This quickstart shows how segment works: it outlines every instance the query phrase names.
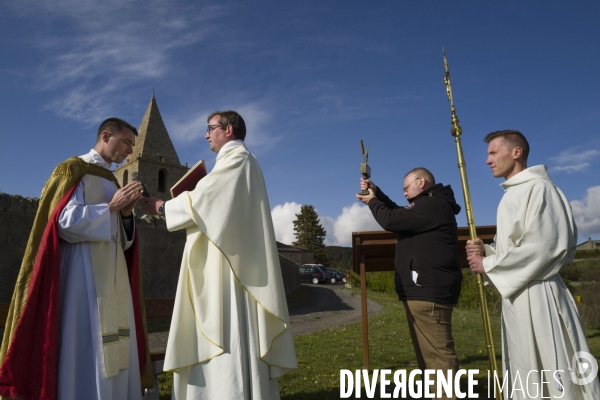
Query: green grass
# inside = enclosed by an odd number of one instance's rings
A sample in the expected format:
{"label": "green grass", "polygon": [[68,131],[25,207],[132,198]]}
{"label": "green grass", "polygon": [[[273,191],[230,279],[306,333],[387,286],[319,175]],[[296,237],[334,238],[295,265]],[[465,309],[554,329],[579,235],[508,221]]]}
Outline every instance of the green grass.
{"label": "green grass", "polygon": [[[299,369],[281,378],[279,383],[282,400],[319,399],[339,399],[340,369],[356,370],[362,368],[362,333],[361,322],[302,336],[295,337],[295,343]],[[369,292],[368,297],[382,305],[382,312],[369,319],[369,352],[371,369],[405,369],[409,371],[417,368],[416,362],[407,325],[404,308],[395,295],[381,293]],[[487,377],[488,361],[480,311],[467,309],[455,309],[453,317],[453,335],[461,369],[479,369],[481,381],[477,387],[481,399],[487,398]],[[498,366],[501,370],[500,315],[492,312],[491,319]],[[600,356],[600,330],[588,327],[586,331],[592,354]],[[161,375],[161,399],[170,399],[171,374]],[[297,301],[292,293],[288,301]],[[466,391],[466,380],[460,383]]]}
{"label": "green grass", "polygon": [[[298,370],[280,379],[280,388],[282,399],[339,399],[340,369],[356,370],[362,368],[362,328],[360,322],[350,325],[331,329],[306,336],[296,337],[295,342],[299,366]],[[411,370],[417,368],[415,356],[407,326],[404,308],[395,295],[381,293],[369,292],[369,298],[381,304],[383,308],[381,312],[369,320],[369,357],[371,369]],[[453,334],[461,368],[487,370],[488,361],[482,328],[480,312],[476,310],[455,310],[453,318]],[[499,348],[500,344],[499,315],[492,318],[494,338],[497,348],[497,362],[501,364]]]}

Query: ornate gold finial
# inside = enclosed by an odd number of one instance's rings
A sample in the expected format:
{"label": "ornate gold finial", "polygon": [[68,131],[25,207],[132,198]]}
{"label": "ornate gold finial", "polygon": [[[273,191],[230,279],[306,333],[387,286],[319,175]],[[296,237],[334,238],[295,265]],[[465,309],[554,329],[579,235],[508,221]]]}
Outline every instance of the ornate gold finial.
{"label": "ornate gold finial", "polygon": [[462,129],[459,124],[459,119],[458,119],[453,101],[452,91],[450,79],[450,75],[449,68],[444,47],[443,49],[443,53],[445,72],[444,83],[445,81],[447,97],[450,102],[451,112],[451,122],[452,126],[451,131],[452,136],[460,136],[462,133]]}

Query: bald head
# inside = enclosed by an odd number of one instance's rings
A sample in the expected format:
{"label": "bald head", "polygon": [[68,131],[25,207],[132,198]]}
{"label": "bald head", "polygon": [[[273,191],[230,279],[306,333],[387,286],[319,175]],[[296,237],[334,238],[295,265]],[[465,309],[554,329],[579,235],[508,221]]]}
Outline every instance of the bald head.
{"label": "bald head", "polygon": [[403,185],[404,195],[409,200],[415,197],[435,184],[434,176],[426,169],[422,167],[417,167],[408,172],[405,176]]}
{"label": "bald head", "polygon": [[425,168],[421,167],[416,167],[405,174],[405,178],[412,174],[414,179],[419,178],[423,178],[426,182],[427,180],[427,184],[425,188],[426,189],[431,186],[435,185],[435,181],[434,177],[430,171]]}

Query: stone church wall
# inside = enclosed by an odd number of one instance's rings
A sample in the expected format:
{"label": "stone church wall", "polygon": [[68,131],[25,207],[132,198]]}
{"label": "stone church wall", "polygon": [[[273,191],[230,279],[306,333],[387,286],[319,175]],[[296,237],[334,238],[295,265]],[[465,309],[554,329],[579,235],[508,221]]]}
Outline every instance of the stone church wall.
{"label": "stone church wall", "polygon": [[[149,299],[162,298],[174,298],[176,290],[185,240],[185,230],[171,232],[167,231],[164,217],[152,217],[142,218],[136,217],[136,223],[138,232],[143,275],[145,297]],[[0,303],[8,303],[11,299],[25,249],[38,206],[39,199],[24,198],[20,196],[0,193]],[[291,293],[300,286],[300,280],[297,265],[284,257],[280,256],[280,260],[286,293]]]}
{"label": "stone church wall", "polygon": [[153,217],[142,219],[135,217],[139,235],[140,254],[142,261],[144,288],[145,298],[175,298],[181,262],[186,238],[185,229],[174,232],[167,232],[165,217]]}
{"label": "stone church wall", "polygon": [[16,195],[12,195],[4,193],[0,193],[0,303],[7,303],[11,300],[15,284],[25,250],[28,239],[38,206],[39,199],[26,198]]}
{"label": "stone church wall", "polygon": [[[139,237],[140,252],[143,271],[144,291],[146,298],[174,298],[179,274],[179,270],[185,241],[185,230],[171,233],[167,231],[164,218],[155,218],[146,220],[136,219]],[[39,200],[19,196],[0,193],[0,303],[7,303],[11,300],[15,284],[37,209]]]}

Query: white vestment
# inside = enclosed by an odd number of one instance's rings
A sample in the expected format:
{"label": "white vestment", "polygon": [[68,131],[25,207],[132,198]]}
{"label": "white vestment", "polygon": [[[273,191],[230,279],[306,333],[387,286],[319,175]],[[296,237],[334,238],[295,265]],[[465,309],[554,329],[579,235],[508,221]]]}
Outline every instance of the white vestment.
{"label": "white vestment", "polygon": [[[133,243],[133,239],[125,242],[125,246],[115,240],[119,235],[120,225],[117,211],[111,213],[107,204],[118,189],[112,181],[97,177],[94,182],[101,182],[106,195],[106,203],[91,205],[85,203],[85,177],[79,184],[59,218],[59,235],[61,239],[60,302],[60,309],[58,357],[58,400],[84,399],[105,400],[141,399],[141,389],[135,325],[131,295],[129,290],[129,368],[121,369],[115,377],[106,378],[103,350],[103,342],[99,314],[99,301],[97,294],[89,242],[103,241],[110,243],[110,251],[106,256],[115,258]],[[106,163],[96,151],[92,150],[86,155],[80,157],[84,160],[109,169],[110,165]]]}
{"label": "white vestment", "polygon": [[185,228],[187,235],[163,369],[174,371],[173,399],[219,399],[223,400],[264,399],[279,399],[277,378],[297,368],[296,359],[276,244],[264,179],[257,161],[242,142],[229,142],[221,150],[214,168],[191,192],[184,192],[176,198],[165,203],[166,226],[171,231]]}
{"label": "white vestment", "polygon": [[501,184],[505,191],[497,212],[497,230],[495,246],[486,246],[486,256],[483,261],[487,279],[491,280],[502,296],[502,345],[504,377],[510,374],[509,388],[504,390],[505,398],[515,399],[550,398],[598,400],[600,396],[600,384],[597,376],[590,384],[575,384],[573,380],[581,382],[586,374],[579,374],[582,365],[572,357],[579,351],[590,353],[582,323],[572,296],[558,273],[572,262],[575,252],[577,232],[570,205],[562,192],[553,183],[547,173],[545,166],[539,165],[524,170]]}

